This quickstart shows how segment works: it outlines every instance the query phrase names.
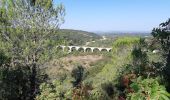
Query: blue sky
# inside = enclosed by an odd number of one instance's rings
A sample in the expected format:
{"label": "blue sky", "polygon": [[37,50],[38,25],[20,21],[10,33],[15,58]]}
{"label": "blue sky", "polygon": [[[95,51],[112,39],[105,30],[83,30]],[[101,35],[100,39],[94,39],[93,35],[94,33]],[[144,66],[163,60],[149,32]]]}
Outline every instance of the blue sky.
{"label": "blue sky", "polygon": [[169,17],[170,19],[170,0],[54,0],[54,4],[56,5],[59,3],[63,3],[66,9],[65,23],[60,27],[62,28],[73,29],[89,31],[151,31],[153,27],[154,27],[158,26],[161,22],[166,21]]}

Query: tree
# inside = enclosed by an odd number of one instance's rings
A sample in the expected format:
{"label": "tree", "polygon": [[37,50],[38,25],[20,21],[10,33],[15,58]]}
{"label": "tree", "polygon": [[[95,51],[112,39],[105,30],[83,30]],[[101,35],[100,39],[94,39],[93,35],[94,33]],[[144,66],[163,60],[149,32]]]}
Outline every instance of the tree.
{"label": "tree", "polygon": [[[10,0],[3,0],[3,5],[2,9],[5,10],[2,12],[6,15],[0,17],[5,20],[3,20],[0,25],[1,29],[0,33],[1,35],[1,42],[4,44],[9,44],[8,49],[6,46],[5,48],[8,54],[11,55],[11,66],[14,67],[18,65],[18,64],[22,66],[29,66],[31,71],[30,79],[31,89],[31,100],[34,99],[36,92],[37,94],[38,85],[39,85],[37,77],[38,75],[38,70],[39,66],[45,62],[46,60],[51,58],[54,52],[54,48],[57,44],[55,39],[57,31],[64,20],[63,19],[65,12],[63,5],[60,5],[56,8],[47,9],[40,6],[32,6],[28,4],[25,0],[16,0],[18,1]],[[6,23],[9,22],[9,24]],[[1,27],[6,27],[4,28]]]}
{"label": "tree", "polygon": [[151,35],[152,33],[153,37],[157,39],[157,41],[159,41],[161,45],[161,49],[164,57],[165,59],[164,66],[162,67],[166,81],[167,81],[168,87],[167,89],[169,89],[168,91],[170,92],[170,76],[169,78],[170,74],[170,18],[169,20],[165,22],[160,24],[158,28],[155,28],[153,29]]}
{"label": "tree", "polygon": [[77,68],[73,69],[71,75],[71,76],[76,80],[71,83],[73,83],[73,87],[76,87],[81,84],[82,81],[85,76],[84,73],[84,68],[81,66],[77,66]]}

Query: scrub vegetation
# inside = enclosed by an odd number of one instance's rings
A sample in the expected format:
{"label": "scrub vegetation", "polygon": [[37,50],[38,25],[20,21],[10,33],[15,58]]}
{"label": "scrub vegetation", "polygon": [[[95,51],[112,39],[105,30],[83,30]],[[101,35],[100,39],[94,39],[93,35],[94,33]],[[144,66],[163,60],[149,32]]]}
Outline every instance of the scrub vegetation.
{"label": "scrub vegetation", "polygon": [[[104,36],[100,36],[89,32],[72,30],[60,29],[60,26],[64,23],[65,9],[62,3],[55,8],[51,0],[0,0],[0,10],[0,100],[169,100],[170,98],[170,24],[170,20],[160,24],[159,28],[154,28],[150,37],[130,36],[122,36],[114,38],[109,38]],[[99,47],[110,47],[113,49],[109,52],[103,51],[90,52],[92,51],[87,52],[73,51],[74,52],[63,51],[56,48],[60,45],[75,45]]]}

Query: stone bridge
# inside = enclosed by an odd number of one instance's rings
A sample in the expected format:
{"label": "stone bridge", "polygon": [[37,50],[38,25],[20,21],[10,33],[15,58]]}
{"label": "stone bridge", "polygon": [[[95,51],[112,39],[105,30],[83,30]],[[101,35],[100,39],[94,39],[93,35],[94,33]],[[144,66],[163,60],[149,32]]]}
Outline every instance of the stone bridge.
{"label": "stone bridge", "polygon": [[101,52],[102,51],[111,52],[112,48],[105,48],[97,47],[93,47],[79,46],[65,46],[61,45],[56,47],[58,48],[56,49],[62,49],[63,51],[68,50],[70,52],[74,51],[74,50],[78,51],[89,52],[90,51],[91,52],[100,51]]}

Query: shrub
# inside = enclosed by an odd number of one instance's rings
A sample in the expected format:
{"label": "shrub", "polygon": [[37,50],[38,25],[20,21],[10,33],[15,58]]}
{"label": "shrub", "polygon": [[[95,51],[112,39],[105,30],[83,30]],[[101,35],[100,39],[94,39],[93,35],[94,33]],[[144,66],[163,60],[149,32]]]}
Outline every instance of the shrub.
{"label": "shrub", "polygon": [[103,89],[99,87],[100,88],[97,88],[91,91],[90,99],[88,100],[110,100],[110,98],[104,90],[103,92]]}
{"label": "shrub", "polygon": [[73,87],[75,87],[79,85],[83,80],[85,76],[84,69],[82,66],[77,66],[77,68],[73,69],[71,73],[71,75],[74,79],[75,80],[71,83],[73,83]]}
{"label": "shrub", "polygon": [[93,88],[89,85],[85,84],[79,84],[79,86],[75,88],[74,88],[72,92],[73,92],[72,99],[73,100],[89,100],[90,96],[90,92],[92,89]]}
{"label": "shrub", "polygon": [[140,77],[138,77],[130,86],[133,90],[133,92],[129,93],[127,99],[130,100],[168,100],[170,99],[170,95],[166,90],[164,86],[160,85],[158,81],[157,80],[157,79],[150,78],[144,79],[143,79]]}
{"label": "shrub", "polygon": [[72,97],[72,87],[71,83],[67,80],[66,80],[62,82],[58,80],[56,80],[51,83],[42,83],[40,86],[40,93],[41,94],[37,95],[36,100],[56,100],[60,99],[58,100],[68,99]]}
{"label": "shrub", "polygon": [[[122,48],[126,48],[127,50],[130,49],[131,49],[131,48],[134,44],[138,44],[140,39],[141,38],[135,37],[122,37],[120,38],[119,38],[114,42],[112,48],[113,46],[112,50],[114,53],[122,49]],[[130,48],[127,48],[128,47]]]}

